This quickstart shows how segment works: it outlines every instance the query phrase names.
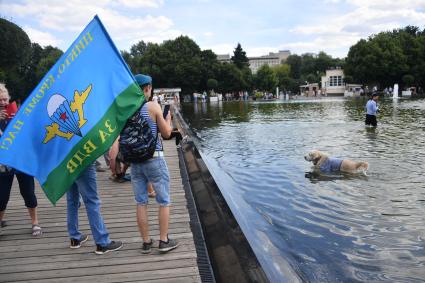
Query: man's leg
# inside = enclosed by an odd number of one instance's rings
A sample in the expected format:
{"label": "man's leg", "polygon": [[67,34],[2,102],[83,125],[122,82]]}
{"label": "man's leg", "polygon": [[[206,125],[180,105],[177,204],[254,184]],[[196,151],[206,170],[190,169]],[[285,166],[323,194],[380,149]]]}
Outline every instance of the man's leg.
{"label": "man's leg", "polygon": [[159,209],[159,216],[160,236],[160,240],[165,241],[169,240],[168,239],[168,235],[169,219],[169,213],[170,209],[169,206],[160,206]]}
{"label": "man's leg", "polygon": [[13,181],[14,175],[12,174],[13,175],[8,175],[0,176],[0,224],[2,227],[1,223],[3,220],[8,201],[9,201],[11,189]]}
{"label": "man's leg", "polygon": [[71,186],[66,195],[67,203],[67,225],[69,236],[72,239],[80,240],[82,236],[81,232],[79,230],[78,216],[79,200],[80,195],[79,192],[77,184],[74,182]]}
{"label": "man's leg", "polygon": [[147,205],[137,205],[136,210],[137,222],[140,233],[143,240],[143,242],[147,243],[150,242],[149,228],[148,219]]}
{"label": "man's leg", "polygon": [[104,224],[103,218],[101,214],[100,207],[101,202],[97,192],[96,175],[96,169],[95,165],[91,165],[82,172],[80,176],[76,181],[81,195],[85,205],[90,226],[93,237],[96,244],[102,246],[106,246],[112,241],[110,241],[108,232]]}

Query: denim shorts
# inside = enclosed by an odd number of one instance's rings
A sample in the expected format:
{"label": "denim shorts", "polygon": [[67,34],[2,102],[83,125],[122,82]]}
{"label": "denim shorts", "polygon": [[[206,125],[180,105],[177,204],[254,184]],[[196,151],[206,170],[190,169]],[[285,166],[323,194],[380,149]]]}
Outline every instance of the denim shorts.
{"label": "denim shorts", "polygon": [[131,180],[136,202],[139,205],[144,205],[148,204],[148,197],[147,186],[148,182],[152,183],[154,189],[156,193],[156,200],[160,206],[170,206],[170,200],[169,185],[170,181],[168,168],[165,161],[164,157],[155,157],[141,163],[131,163]]}

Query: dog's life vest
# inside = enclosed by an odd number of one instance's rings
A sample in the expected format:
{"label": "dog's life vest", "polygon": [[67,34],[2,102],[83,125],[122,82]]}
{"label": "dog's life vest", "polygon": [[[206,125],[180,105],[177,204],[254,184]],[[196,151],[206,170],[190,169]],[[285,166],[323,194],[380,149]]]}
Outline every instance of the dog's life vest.
{"label": "dog's life vest", "polygon": [[340,171],[341,166],[343,159],[328,157],[327,160],[320,165],[320,170],[324,172],[329,172]]}

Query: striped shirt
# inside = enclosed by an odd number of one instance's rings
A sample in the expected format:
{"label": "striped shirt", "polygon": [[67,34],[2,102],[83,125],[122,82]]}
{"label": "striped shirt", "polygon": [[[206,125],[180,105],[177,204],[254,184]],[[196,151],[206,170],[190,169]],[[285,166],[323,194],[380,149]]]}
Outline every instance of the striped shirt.
{"label": "striped shirt", "polygon": [[[145,103],[141,109],[141,114],[146,120],[151,129],[154,136],[158,135],[158,130],[156,121],[153,121],[150,116],[149,114],[148,107],[148,103]],[[163,150],[162,146],[161,139],[159,136],[157,139],[156,147],[156,151],[161,151]]]}

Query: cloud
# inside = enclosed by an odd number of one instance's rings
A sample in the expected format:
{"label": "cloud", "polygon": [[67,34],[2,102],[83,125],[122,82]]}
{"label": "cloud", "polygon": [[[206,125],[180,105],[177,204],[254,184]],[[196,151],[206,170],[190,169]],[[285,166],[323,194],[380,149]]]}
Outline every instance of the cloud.
{"label": "cloud", "polygon": [[[425,21],[425,13],[421,10],[425,5],[425,0],[408,0],[402,1],[382,0],[378,1],[362,0],[347,0],[347,2],[356,7],[349,12],[332,18],[328,18],[325,23],[308,25],[305,26],[299,25],[289,31],[307,39],[305,40],[284,44],[282,45],[292,48],[304,50],[304,52],[312,52],[315,45],[317,50],[341,50],[345,47],[348,52],[348,47],[355,43],[361,38],[366,38],[371,35],[384,31],[388,31],[408,25],[413,25],[421,27]],[[308,37],[311,40],[307,41]]]}
{"label": "cloud", "polygon": [[233,54],[233,52],[236,46],[235,44],[223,43],[219,44],[205,45],[201,45],[200,48],[203,50],[210,49],[216,54]]}
{"label": "cloud", "polygon": [[354,44],[362,38],[359,36],[354,36],[348,33],[339,33],[341,34],[323,35],[319,36],[309,41],[301,41],[283,44],[280,47],[281,50],[296,50],[296,54],[311,53],[318,53],[319,51],[323,51],[333,56],[340,57],[345,57],[349,48]]}
{"label": "cloud", "polygon": [[[48,35],[47,31],[51,31],[54,33],[72,34],[71,38],[76,36],[97,13],[115,42],[119,42],[118,47],[125,49],[129,48],[132,42],[137,42],[141,40],[156,42],[161,42],[171,36],[179,36],[181,32],[172,28],[174,24],[172,20],[164,16],[159,15],[155,16],[139,13],[133,8],[151,7],[156,8],[163,5],[164,0],[123,0],[115,1],[103,0],[91,1],[79,0],[57,1],[50,0],[44,1],[37,1],[27,0],[21,3],[2,4],[2,11],[7,14],[22,18],[30,18],[35,24],[31,26],[31,31],[34,36],[34,41],[43,40],[43,44],[55,45],[61,42]],[[59,46],[63,49],[68,48],[67,43],[63,43],[67,46]],[[48,42],[49,37],[53,41]]]}
{"label": "cloud", "polygon": [[118,3],[123,5],[127,7],[136,8],[145,8],[143,7],[157,8],[161,7],[164,3],[164,1],[162,0],[119,0]]}
{"label": "cloud", "polygon": [[23,29],[28,35],[31,41],[31,42],[35,42],[41,45],[42,46],[48,46],[46,45],[56,46],[60,45],[62,41],[58,39],[49,33],[40,31],[27,26],[26,25]]}
{"label": "cloud", "polygon": [[385,9],[383,10],[392,9],[417,9],[423,7],[425,7],[425,0],[404,0],[400,1],[388,0],[347,0],[347,4],[348,3],[354,6],[361,7],[366,7],[378,9]]}

